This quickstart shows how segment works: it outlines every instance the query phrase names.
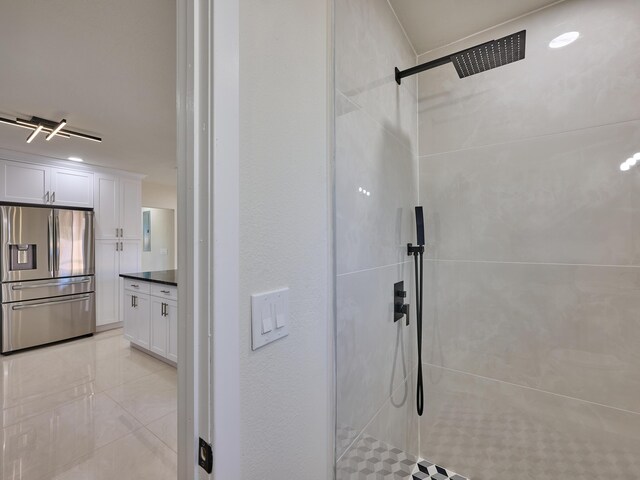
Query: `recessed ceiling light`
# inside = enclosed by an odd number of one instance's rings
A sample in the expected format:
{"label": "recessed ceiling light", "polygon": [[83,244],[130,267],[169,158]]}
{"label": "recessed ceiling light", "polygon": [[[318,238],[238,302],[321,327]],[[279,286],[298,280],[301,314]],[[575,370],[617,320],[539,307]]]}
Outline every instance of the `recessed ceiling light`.
{"label": "recessed ceiling light", "polygon": [[627,159],[625,163],[632,167],[636,165],[637,161],[638,160],[634,157],[631,157]]}
{"label": "recessed ceiling light", "polygon": [[620,166],[620,170],[623,171],[627,171],[631,168],[630,167],[626,162],[623,162]]}
{"label": "recessed ceiling light", "polygon": [[68,161],[69,160],[77,162],[83,162],[83,159],[78,157],[76,157],[70,156],[72,157],[68,157]]}
{"label": "recessed ceiling light", "polygon": [[555,38],[549,43],[549,47],[554,49],[561,48],[568,45],[572,43],[580,37],[580,33],[576,31],[567,32]]}

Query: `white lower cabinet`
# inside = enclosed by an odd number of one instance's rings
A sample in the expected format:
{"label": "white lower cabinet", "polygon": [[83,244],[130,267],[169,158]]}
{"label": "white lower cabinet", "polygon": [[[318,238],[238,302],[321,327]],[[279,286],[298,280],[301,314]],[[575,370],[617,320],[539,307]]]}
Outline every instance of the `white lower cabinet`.
{"label": "white lower cabinet", "polygon": [[124,301],[123,307],[124,321],[124,335],[128,340],[145,349],[149,349],[150,343],[150,300],[149,295],[130,290],[125,289],[123,297]]}
{"label": "white lower cabinet", "polygon": [[177,301],[173,300],[176,296],[176,287],[163,287],[162,291],[167,293],[158,293],[157,285],[135,280],[125,279],[123,289],[123,295],[124,337],[134,344],[172,362],[177,363]]}
{"label": "white lower cabinet", "polygon": [[141,263],[141,241],[133,240],[96,240],[95,245],[96,311],[96,326],[101,327],[106,325],[115,324],[120,321],[124,321],[124,311],[119,311],[119,305],[125,306],[128,304],[122,293],[120,285],[121,281],[119,274],[139,271]]}
{"label": "white lower cabinet", "polygon": [[177,325],[178,319],[178,311],[177,302],[167,301],[167,305],[168,337],[167,358],[177,364],[178,358],[177,352],[178,338],[178,329]]}

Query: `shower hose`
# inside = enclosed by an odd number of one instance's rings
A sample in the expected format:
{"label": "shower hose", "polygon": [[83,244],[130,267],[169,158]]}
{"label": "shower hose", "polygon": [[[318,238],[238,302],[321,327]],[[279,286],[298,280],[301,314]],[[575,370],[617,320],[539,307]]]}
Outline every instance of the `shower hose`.
{"label": "shower hose", "polygon": [[[422,361],[422,315],[423,293],[423,253],[414,251],[414,258],[416,287],[417,291],[416,300],[417,319],[416,323],[417,327],[417,339],[418,361],[417,385],[416,398],[417,412],[419,416],[422,416],[424,407],[424,391],[423,384]],[[420,261],[418,266],[418,254],[420,257]]]}

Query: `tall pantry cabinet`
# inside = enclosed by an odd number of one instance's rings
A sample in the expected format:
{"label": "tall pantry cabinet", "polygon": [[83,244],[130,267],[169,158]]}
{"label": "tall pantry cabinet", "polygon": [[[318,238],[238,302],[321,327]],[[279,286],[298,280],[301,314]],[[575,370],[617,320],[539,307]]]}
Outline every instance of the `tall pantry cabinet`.
{"label": "tall pantry cabinet", "polygon": [[121,296],[120,273],[131,273],[141,271],[142,233],[141,200],[141,180],[96,172],[94,178],[94,195],[96,247],[95,256],[96,302],[96,324],[99,328],[122,321],[120,294]]}

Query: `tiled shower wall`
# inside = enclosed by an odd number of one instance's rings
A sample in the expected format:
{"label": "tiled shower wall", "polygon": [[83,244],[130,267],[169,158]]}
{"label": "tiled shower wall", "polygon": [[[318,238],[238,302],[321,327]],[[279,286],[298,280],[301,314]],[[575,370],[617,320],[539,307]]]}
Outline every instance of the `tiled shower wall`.
{"label": "tiled shower wall", "polygon": [[[419,63],[527,28],[526,60],[460,80],[451,65],[421,74],[419,81],[420,202],[425,206],[429,257],[425,286],[425,364],[426,412],[420,423],[420,454],[477,480],[512,478],[522,479],[559,478],[574,480],[589,478],[636,478],[640,469],[640,166],[622,173],[618,165],[640,149],[640,3],[636,0],[568,0],[437,51],[419,56]],[[576,43],[555,51],[547,47],[550,40],[562,33],[576,30],[582,34]]]}
{"label": "tiled shower wall", "polygon": [[416,79],[408,79],[399,89],[394,80],[394,67],[407,68],[415,63],[416,56],[386,0],[340,0],[335,3],[336,73],[336,213],[337,299],[336,351],[337,373],[337,412],[338,434],[336,452],[338,459],[353,445],[357,437],[367,435],[414,454],[418,453],[418,427],[414,412],[413,368],[415,364],[415,326],[393,321],[393,284],[403,279],[414,317],[412,267],[406,254],[406,243],[415,240],[413,209],[418,199]]}

